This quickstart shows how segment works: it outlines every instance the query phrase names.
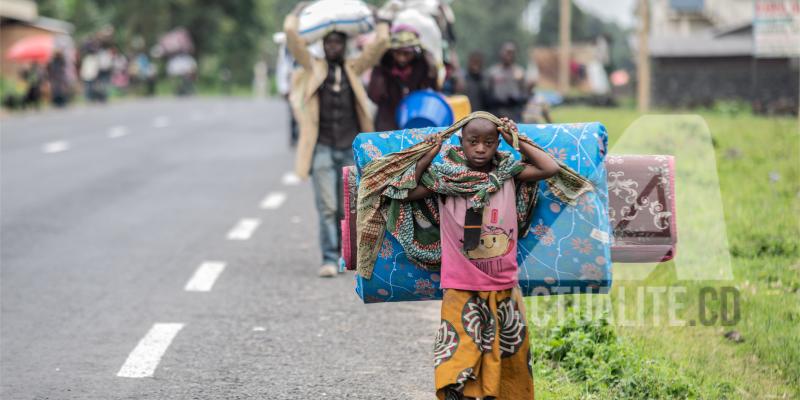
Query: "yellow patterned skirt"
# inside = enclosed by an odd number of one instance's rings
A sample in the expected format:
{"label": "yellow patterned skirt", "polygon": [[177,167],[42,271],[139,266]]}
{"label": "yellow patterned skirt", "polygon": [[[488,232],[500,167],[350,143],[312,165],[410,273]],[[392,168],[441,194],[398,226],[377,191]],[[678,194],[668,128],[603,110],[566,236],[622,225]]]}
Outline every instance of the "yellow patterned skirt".
{"label": "yellow patterned skirt", "polygon": [[434,347],[435,384],[438,398],[442,400],[463,396],[480,398],[493,397],[499,400],[530,400],[534,398],[532,367],[524,302],[518,287],[500,291],[471,291],[452,289],[445,289],[441,309],[441,320]]}

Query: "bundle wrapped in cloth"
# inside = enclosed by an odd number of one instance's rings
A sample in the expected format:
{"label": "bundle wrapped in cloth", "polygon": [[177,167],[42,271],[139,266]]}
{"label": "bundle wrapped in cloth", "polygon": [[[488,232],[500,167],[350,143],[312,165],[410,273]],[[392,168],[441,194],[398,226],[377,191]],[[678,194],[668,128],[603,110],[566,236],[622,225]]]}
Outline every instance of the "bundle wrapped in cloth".
{"label": "bundle wrapped in cloth", "polygon": [[323,38],[328,32],[337,31],[353,36],[372,31],[375,24],[372,11],[362,0],[319,0],[304,8],[299,16],[299,34],[308,43],[312,43]]}
{"label": "bundle wrapped in cloth", "polygon": [[[520,186],[517,199],[521,230],[518,240],[519,283],[525,295],[545,295],[583,292],[606,293],[611,284],[610,233],[605,169],[603,163],[607,140],[605,128],[599,123],[554,125],[519,125],[520,140],[529,141],[547,151],[562,168],[558,174],[544,181]],[[438,212],[435,201],[423,200],[411,205],[397,199],[403,197],[404,174],[430,148],[424,139],[436,133],[446,139],[441,153],[433,163],[442,163],[442,154],[460,143],[456,133],[469,119],[479,117],[497,120],[490,114],[478,112],[449,127],[427,128],[360,134],[353,143],[356,169],[350,176],[350,190],[358,189],[356,222],[342,225],[357,230],[356,238],[357,250],[349,259],[357,268],[356,291],[365,303],[397,301],[431,300],[440,298],[438,266],[436,262],[438,243]],[[503,142],[499,150],[508,152],[517,160],[520,156],[511,145]],[[413,219],[413,229],[409,229],[408,219]]]}

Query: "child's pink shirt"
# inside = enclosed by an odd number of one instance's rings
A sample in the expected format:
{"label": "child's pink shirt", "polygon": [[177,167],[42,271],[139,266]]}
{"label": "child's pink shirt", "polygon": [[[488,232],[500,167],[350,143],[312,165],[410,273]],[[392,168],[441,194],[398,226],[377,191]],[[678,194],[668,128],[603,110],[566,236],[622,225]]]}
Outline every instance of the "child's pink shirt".
{"label": "child's pink shirt", "polygon": [[464,221],[469,198],[460,197],[439,198],[441,242],[442,250],[441,288],[481,291],[494,291],[508,289],[516,286],[518,273],[517,252],[517,220],[515,187],[512,179],[508,179],[499,191],[491,195],[489,204],[484,208],[480,246],[466,253],[463,249]]}

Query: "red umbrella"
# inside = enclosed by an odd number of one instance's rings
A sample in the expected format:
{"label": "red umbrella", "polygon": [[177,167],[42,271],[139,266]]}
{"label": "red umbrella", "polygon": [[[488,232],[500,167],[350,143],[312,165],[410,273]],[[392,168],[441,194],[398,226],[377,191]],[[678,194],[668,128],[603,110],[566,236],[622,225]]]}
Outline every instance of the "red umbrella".
{"label": "red umbrella", "polygon": [[37,35],[23,38],[15,42],[6,53],[6,59],[13,61],[33,61],[43,63],[48,61],[53,55],[55,44],[54,38],[49,35]]}

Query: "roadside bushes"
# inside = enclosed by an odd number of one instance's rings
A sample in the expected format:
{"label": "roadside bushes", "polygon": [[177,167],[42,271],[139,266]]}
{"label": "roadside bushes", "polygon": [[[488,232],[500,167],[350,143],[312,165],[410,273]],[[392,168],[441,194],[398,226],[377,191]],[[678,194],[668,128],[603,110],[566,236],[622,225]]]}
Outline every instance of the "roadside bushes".
{"label": "roadside bushes", "polygon": [[[532,336],[531,351],[535,363],[547,362],[555,369],[562,369],[572,382],[583,384],[586,396],[599,395],[605,397],[619,399],[647,399],[694,398],[698,397],[698,389],[691,383],[691,379],[683,374],[667,360],[653,359],[645,351],[617,336],[615,328],[610,325],[606,314],[590,320],[574,309],[569,308],[563,321],[538,328]],[[734,389],[729,386],[716,388],[722,399]]]}

